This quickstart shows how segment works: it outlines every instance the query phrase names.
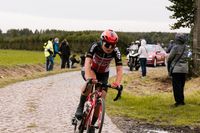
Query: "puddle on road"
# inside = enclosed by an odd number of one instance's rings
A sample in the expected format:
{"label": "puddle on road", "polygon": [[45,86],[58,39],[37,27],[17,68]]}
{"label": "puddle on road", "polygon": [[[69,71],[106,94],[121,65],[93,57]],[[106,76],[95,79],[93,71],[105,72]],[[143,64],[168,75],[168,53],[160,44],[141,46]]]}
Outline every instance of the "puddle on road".
{"label": "puddle on road", "polygon": [[170,133],[168,131],[158,130],[154,130],[144,129],[144,132],[147,133]]}

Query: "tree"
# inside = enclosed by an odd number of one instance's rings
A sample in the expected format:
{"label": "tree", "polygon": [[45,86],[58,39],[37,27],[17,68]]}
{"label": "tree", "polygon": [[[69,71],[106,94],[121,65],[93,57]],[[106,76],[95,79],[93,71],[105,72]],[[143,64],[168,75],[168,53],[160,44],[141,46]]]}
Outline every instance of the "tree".
{"label": "tree", "polygon": [[200,27],[199,29],[200,25],[200,0],[196,0],[195,3],[197,8],[196,9],[195,18],[193,32],[193,63],[194,69],[193,69],[195,74],[198,75],[200,75]]}
{"label": "tree", "polygon": [[173,19],[175,19],[178,21],[172,25],[171,28],[174,29],[178,29],[181,27],[186,27],[191,28],[191,34],[190,36],[192,37],[190,41],[192,46],[193,57],[191,61],[189,66],[191,66],[190,70],[192,70],[191,72],[195,75],[200,75],[200,27],[200,0],[168,0],[173,3],[171,6],[167,7],[167,9],[173,12],[174,12],[172,16],[169,16]]}
{"label": "tree", "polygon": [[196,7],[195,6],[195,0],[168,0],[173,3],[171,6],[166,7],[168,10],[174,12],[172,16],[170,16],[171,19],[175,19],[178,21],[176,22],[172,25],[171,26],[172,29],[179,29],[180,27],[184,27],[193,28],[194,24],[195,14]]}

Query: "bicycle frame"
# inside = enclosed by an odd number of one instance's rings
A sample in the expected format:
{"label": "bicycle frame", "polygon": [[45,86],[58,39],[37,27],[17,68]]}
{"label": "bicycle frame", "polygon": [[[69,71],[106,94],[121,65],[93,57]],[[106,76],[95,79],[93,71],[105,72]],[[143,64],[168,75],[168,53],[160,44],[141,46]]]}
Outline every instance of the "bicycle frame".
{"label": "bicycle frame", "polygon": [[80,124],[80,126],[82,125],[86,126],[83,128],[87,128],[87,126],[90,126],[92,121],[93,116],[95,111],[95,109],[97,105],[98,99],[102,97],[102,89],[103,91],[102,87],[100,87],[96,89],[96,88],[95,84],[92,88],[92,91],[95,91],[90,93],[89,94],[87,98],[86,102],[90,104],[91,107],[90,107],[88,111],[87,112],[88,107],[86,107],[86,108],[83,115],[83,120],[84,120],[82,124]]}

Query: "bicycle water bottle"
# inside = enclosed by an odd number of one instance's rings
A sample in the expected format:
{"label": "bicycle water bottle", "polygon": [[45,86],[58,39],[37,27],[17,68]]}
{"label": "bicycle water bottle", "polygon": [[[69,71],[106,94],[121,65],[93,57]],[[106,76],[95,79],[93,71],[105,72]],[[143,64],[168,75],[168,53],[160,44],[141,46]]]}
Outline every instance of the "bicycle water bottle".
{"label": "bicycle water bottle", "polygon": [[86,101],[85,105],[86,109],[85,107],[85,113],[88,114],[91,107],[91,105],[90,101]]}

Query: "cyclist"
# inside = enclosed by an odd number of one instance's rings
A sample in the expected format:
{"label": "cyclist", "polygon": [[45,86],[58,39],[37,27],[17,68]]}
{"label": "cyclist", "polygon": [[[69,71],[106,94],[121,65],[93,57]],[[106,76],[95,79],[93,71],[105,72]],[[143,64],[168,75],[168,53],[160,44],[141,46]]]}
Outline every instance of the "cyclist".
{"label": "cyclist", "polygon": [[[116,45],[118,41],[118,36],[114,31],[109,29],[110,30],[106,30],[101,34],[100,39],[100,41],[98,42],[93,43],[88,52],[86,56],[85,63],[85,78],[86,80],[91,79],[107,84],[108,83],[109,73],[109,65],[111,61],[114,57],[115,60],[116,70],[117,75],[115,80],[116,81],[111,84],[112,87],[116,87],[120,86],[122,78],[122,63],[121,54],[118,48]],[[89,86],[87,89],[85,85],[82,89],[82,92],[80,97],[80,101],[76,111],[75,116],[77,119],[81,119],[83,114],[84,103],[85,103],[87,96],[91,90]],[[94,116],[92,121],[92,125],[94,125],[98,118],[98,112],[97,114],[95,110]],[[107,90],[105,87],[105,91],[101,92],[103,93],[103,98],[105,98]],[[91,127],[90,132],[94,132],[94,127]]]}

